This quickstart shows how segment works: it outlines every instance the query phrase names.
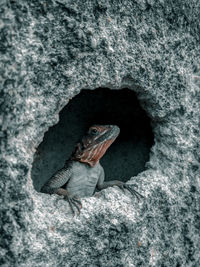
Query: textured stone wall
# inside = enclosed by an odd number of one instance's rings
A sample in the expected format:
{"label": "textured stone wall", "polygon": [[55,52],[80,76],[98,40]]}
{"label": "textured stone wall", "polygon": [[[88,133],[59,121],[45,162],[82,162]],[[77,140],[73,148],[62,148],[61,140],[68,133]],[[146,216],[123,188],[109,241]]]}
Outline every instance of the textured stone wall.
{"label": "textured stone wall", "polygon": [[[200,266],[200,250],[199,143],[199,136],[200,36],[200,2],[194,0],[170,1],[158,0],[120,1],[116,0],[80,1],[61,0],[53,1],[3,0],[0,4],[0,28],[1,110],[0,115],[1,133],[1,174],[0,193],[1,197],[0,214],[1,227],[0,264],[4,266]],[[71,217],[68,204],[56,196],[51,196],[39,193],[34,190],[31,178],[31,171],[34,154],[48,128],[58,122],[58,113],[82,88],[93,89],[106,86],[111,89],[129,88],[135,91],[141,104],[152,120],[155,142],[151,152],[147,170],[132,178],[129,182],[137,184],[139,192],[146,196],[145,201],[138,203],[128,192],[124,194],[117,188],[111,188],[103,191],[99,198],[94,197],[82,199],[83,207],[80,216]]]}

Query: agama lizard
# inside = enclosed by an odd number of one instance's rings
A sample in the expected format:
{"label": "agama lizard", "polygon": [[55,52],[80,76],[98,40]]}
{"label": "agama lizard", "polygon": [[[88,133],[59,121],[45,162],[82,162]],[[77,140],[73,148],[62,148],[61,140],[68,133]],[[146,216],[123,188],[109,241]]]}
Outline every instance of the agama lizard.
{"label": "agama lizard", "polygon": [[65,163],[64,167],[56,172],[44,185],[40,191],[44,193],[63,195],[64,199],[68,201],[73,214],[74,214],[74,209],[73,205],[77,208],[80,214],[81,202],[78,197],[92,196],[96,188],[99,190],[101,190],[111,186],[117,186],[123,190],[126,189],[130,191],[134,195],[138,198],[139,196],[142,197],[138,192],[134,190],[128,185],[122,182],[117,180],[109,181],[105,182],[104,179],[105,176],[103,167],[100,165],[99,161],[105,153],[108,148],[114,141],[120,133],[119,127],[114,125],[94,125],[89,128],[88,132],[76,146],[74,151],[69,159]]}

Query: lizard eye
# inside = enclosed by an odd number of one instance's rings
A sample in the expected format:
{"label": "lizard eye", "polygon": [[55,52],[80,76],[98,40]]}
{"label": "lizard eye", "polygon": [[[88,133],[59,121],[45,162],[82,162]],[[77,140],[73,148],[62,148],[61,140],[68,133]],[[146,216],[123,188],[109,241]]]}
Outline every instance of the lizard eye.
{"label": "lizard eye", "polygon": [[91,129],[90,132],[90,134],[94,135],[98,134],[98,130],[96,129]]}

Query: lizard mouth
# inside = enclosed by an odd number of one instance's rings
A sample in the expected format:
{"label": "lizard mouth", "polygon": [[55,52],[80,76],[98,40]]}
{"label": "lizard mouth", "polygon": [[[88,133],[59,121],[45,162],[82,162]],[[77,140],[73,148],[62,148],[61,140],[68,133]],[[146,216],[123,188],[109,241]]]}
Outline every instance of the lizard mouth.
{"label": "lizard mouth", "polygon": [[[105,143],[110,140],[110,141],[114,142],[115,138],[116,139],[120,132],[120,128],[118,126],[114,125],[106,125],[104,126],[106,130],[102,132],[102,134],[96,138],[95,137],[93,145],[96,144],[96,145],[100,144]],[[90,148],[92,146],[90,145],[86,148]],[[98,127],[97,125],[96,127]]]}
{"label": "lizard mouth", "polygon": [[101,143],[106,140],[114,139],[113,142],[116,139],[120,132],[120,130],[118,126],[114,125],[109,125],[109,130],[107,131],[96,140],[99,143]]}

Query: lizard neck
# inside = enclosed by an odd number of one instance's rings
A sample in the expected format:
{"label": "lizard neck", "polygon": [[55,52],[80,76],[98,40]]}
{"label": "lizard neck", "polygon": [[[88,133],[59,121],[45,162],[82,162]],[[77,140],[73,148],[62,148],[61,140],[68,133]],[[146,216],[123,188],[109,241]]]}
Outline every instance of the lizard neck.
{"label": "lizard neck", "polygon": [[115,139],[115,138],[111,139],[110,139],[103,142],[90,147],[86,149],[81,150],[81,145],[78,144],[75,153],[72,155],[71,159],[75,161],[79,161],[79,162],[87,164],[91,167],[93,167],[99,163],[99,161],[105,153],[110,145],[112,144]]}

